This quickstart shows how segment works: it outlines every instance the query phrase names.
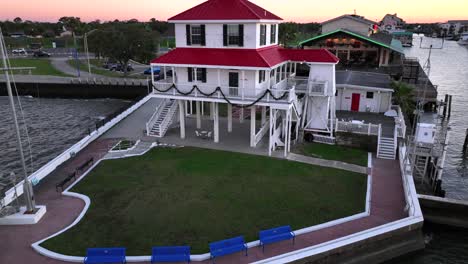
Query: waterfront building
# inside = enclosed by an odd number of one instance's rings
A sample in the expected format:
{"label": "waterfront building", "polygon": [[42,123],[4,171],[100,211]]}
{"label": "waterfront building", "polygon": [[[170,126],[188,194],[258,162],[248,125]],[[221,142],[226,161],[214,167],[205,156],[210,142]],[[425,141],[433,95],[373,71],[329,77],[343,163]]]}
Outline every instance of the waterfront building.
{"label": "waterfront building", "polygon": [[[233,110],[240,115],[239,119],[242,123],[246,112],[250,112],[250,146],[255,147],[267,133],[269,154],[278,147],[284,147],[285,155],[290,149],[291,141],[297,139],[300,131],[305,130],[324,134],[332,138],[335,115],[335,66],[339,61],[337,57],[324,48],[312,49],[286,49],[278,46],[278,27],[282,19],[274,14],[246,0],[209,0],[169,19],[169,23],[175,23],[176,49],[152,61],[150,66],[163,68],[161,79],[153,82],[154,96],[165,100],[147,124],[147,132],[149,136],[163,137],[171,124],[176,123],[180,128],[180,136],[183,140],[187,133],[195,133],[220,143],[220,122],[225,122],[228,133],[236,133],[233,129]],[[210,105],[210,117],[213,121],[212,129],[202,129],[202,112],[207,104]],[[196,130],[187,132],[185,122],[188,113],[194,113],[196,120]],[[297,75],[298,67],[306,67],[306,73],[302,76]],[[227,118],[220,118],[220,109],[226,109]],[[257,109],[261,117],[258,122],[256,117]]]}
{"label": "waterfront building", "polygon": [[405,29],[406,22],[402,19],[398,17],[396,13],[394,14],[386,14],[380,23],[380,28],[385,31],[389,33],[398,32],[404,31]]}
{"label": "waterfront building", "polygon": [[331,19],[321,23],[322,27],[322,34],[326,34],[332,32],[333,32],[337,29],[345,29],[357,33],[361,35],[369,36],[377,30],[377,23],[373,21],[366,19],[365,17],[354,14],[346,14],[341,16]]}
{"label": "waterfront building", "polygon": [[377,68],[385,66],[401,65],[404,54],[403,48],[401,42],[395,39],[391,35],[384,33],[377,33],[370,35],[365,35],[348,29],[336,28],[334,30],[312,38],[300,42],[299,45],[304,49],[311,49],[326,48],[340,59],[340,67]]}

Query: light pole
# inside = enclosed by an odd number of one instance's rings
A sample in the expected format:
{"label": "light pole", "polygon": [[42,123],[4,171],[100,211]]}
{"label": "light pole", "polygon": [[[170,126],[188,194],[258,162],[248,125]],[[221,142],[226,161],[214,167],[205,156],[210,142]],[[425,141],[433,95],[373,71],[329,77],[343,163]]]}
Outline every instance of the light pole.
{"label": "light pole", "polygon": [[13,119],[15,126],[17,143],[24,175],[24,181],[23,185],[26,203],[27,212],[31,213],[36,211],[34,196],[32,185],[28,177],[24,155],[23,150],[20,131],[17,119],[16,109],[15,109],[10,79],[8,71],[11,70],[8,66],[6,56],[6,48],[1,27],[0,30],[0,52],[2,59],[6,81],[6,85],[10,103],[13,115]]}
{"label": "light pole", "polygon": [[99,29],[94,29],[84,34],[84,47],[87,59],[88,67],[89,74],[91,75],[91,70],[89,54],[88,40],[87,37]]}

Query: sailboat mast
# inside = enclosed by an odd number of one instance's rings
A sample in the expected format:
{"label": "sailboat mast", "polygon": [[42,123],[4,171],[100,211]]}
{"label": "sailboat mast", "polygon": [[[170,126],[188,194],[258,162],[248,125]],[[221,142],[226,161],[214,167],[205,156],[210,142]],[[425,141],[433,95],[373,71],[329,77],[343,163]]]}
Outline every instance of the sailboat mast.
{"label": "sailboat mast", "polygon": [[33,212],[35,209],[34,197],[33,192],[32,185],[28,178],[28,176],[24,154],[22,144],[20,131],[15,107],[9,73],[8,72],[7,55],[3,35],[1,28],[0,29],[0,52],[2,59],[6,81],[6,85],[13,116],[13,119],[15,126],[17,143],[21,161],[23,171],[24,175],[24,181],[23,185],[26,203],[27,212]]}

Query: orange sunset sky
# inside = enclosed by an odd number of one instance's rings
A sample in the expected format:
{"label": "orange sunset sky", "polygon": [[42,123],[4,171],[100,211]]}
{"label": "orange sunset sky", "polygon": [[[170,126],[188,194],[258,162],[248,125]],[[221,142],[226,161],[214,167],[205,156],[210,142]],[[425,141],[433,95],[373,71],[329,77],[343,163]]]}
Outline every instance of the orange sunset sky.
{"label": "orange sunset sky", "polygon": [[[345,13],[353,13],[355,9],[359,15],[363,15],[372,20],[379,20],[387,13],[396,13],[408,22],[441,22],[458,19],[468,19],[468,0],[345,0],[328,0],[324,1],[312,0],[251,0],[255,3],[280,16],[287,21],[306,22],[320,22]],[[84,21],[91,21],[97,19],[102,21],[115,19],[124,20],[135,18],[141,21],[146,21],[153,17],[159,20],[165,20],[171,16],[176,14],[204,1],[200,0],[170,0],[166,1],[158,0],[0,0],[0,20],[12,20],[19,15],[23,20],[44,21],[56,21],[63,16],[78,16]]]}

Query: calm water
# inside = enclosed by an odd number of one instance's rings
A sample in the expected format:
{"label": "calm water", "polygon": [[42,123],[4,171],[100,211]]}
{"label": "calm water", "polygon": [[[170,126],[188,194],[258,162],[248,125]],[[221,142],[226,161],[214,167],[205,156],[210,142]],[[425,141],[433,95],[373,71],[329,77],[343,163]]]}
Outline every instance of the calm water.
{"label": "calm water", "polygon": [[[444,42],[444,49],[433,50],[431,58],[431,70],[430,79],[435,85],[439,85],[439,95],[441,100],[447,93],[453,95],[452,110],[450,125],[452,129],[450,133],[450,143],[447,153],[446,167],[443,176],[443,187],[446,191],[446,196],[455,199],[468,200],[468,159],[462,155],[462,147],[465,136],[465,132],[468,126],[468,48],[458,45],[455,41]],[[426,247],[424,251],[412,254],[387,263],[412,264],[449,264],[468,263],[468,229],[458,229],[435,225],[430,225],[426,223],[424,229],[426,240]],[[419,38],[415,43],[415,47],[406,50],[406,55],[412,57],[418,57],[423,64],[428,59],[428,49],[419,49]],[[441,39],[423,38],[422,47],[427,47],[432,44],[436,47],[441,47]]]}
{"label": "calm water", "polygon": [[[24,132],[24,127],[18,105],[16,101],[20,123],[23,129],[23,139],[29,174],[39,168],[84,137],[87,133],[88,129],[93,127],[95,122],[110,114],[129,103],[128,101],[110,99],[88,100],[60,99],[43,99],[24,97],[20,97],[27,126],[29,132],[30,146]],[[7,97],[0,97],[0,173],[9,174],[12,170],[22,177],[22,170],[20,170],[20,161],[16,146],[17,146],[10,104]],[[32,163],[30,158],[32,153]],[[31,145],[31,151],[28,150]]]}

